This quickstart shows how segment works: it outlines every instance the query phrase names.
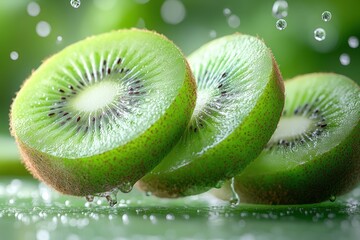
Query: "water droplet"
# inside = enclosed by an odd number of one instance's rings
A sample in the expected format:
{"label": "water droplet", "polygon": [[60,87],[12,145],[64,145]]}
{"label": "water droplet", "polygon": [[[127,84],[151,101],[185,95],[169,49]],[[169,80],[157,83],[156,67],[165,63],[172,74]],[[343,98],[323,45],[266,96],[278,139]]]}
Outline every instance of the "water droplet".
{"label": "water droplet", "polygon": [[146,191],[145,194],[147,196],[151,196],[152,194],[152,192],[150,191]]}
{"label": "water droplet", "polygon": [[48,240],[50,239],[50,235],[48,231],[46,230],[38,230],[36,233],[36,239],[39,240]]}
{"label": "water droplet", "polygon": [[36,26],[36,30],[37,34],[41,37],[46,37],[50,34],[51,30],[51,28],[50,24],[44,21],[40,21]]}
{"label": "water droplet", "polygon": [[34,2],[30,2],[27,6],[27,11],[30,16],[37,16],[40,12],[40,7],[38,3]]}
{"label": "water droplet", "polygon": [[232,28],[236,28],[240,26],[240,18],[236,15],[232,14],[234,15],[228,16],[230,17],[226,20],[228,21],[228,25]]}
{"label": "water droplet", "polygon": [[327,11],[324,11],[321,16],[323,21],[327,22],[331,20],[332,16],[331,12]]}
{"label": "water droplet", "polygon": [[173,221],[171,220],[175,220],[175,216],[172,214],[167,214],[166,216],[166,220]]}
{"label": "water droplet", "polygon": [[68,200],[65,201],[65,206],[68,206],[66,207],[70,206],[70,201]]}
{"label": "water droplet", "polygon": [[278,0],[273,4],[272,11],[273,16],[279,19],[287,17],[288,13],[288,5],[287,1],[283,0]]}
{"label": "water droplet", "polygon": [[125,182],[121,184],[118,186],[118,187],[121,192],[125,193],[129,193],[132,189],[133,187],[131,183],[129,182]]}
{"label": "water droplet", "polygon": [[123,214],[122,216],[122,220],[125,225],[129,224],[129,218],[127,214]]}
{"label": "water droplet", "polygon": [[349,65],[351,60],[349,55],[345,53],[341,54],[339,59],[341,64],[344,66],[345,66]]}
{"label": "water droplet", "polygon": [[105,196],[105,197],[107,201],[111,208],[112,207],[117,203],[117,192],[119,191],[115,190],[117,191],[108,192]]}
{"label": "water droplet", "polygon": [[287,27],[287,23],[286,20],[282,19],[280,19],[276,21],[276,28],[279,30],[283,30]]}
{"label": "water droplet", "polygon": [[146,28],[145,22],[143,18],[139,18],[138,23],[137,21],[136,27],[141,29]]}
{"label": "water droplet", "polygon": [[314,30],[314,37],[317,41],[321,41],[325,40],[326,36],[326,33],[324,29],[322,28],[318,28]]}
{"label": "water droplet", "polygon": [[232,178],[231,180],[230,187],[232,194],[232,196],[229,202],[230,202],[231,206],[235,206],[239,204],[240,203],[240,199],[235,189],[235,178]]}
{"label": "water droplet", "polygon": [[93,202],[94,198],[94,196],[92,195],[88,195],[85,197],[88,202]]}
{"label": "water droplet", "polygon": [[161,7],[161,15],[163,19],[166,23],[173,24],[178,24],[184,20],[186,14],[186,10],[185,7],[181,1],[177,0],[166,0]]}
{"label": "water droplet", "polygon": [[14,51],[13,50],[10,54],[10,56],[11,60],[15,60],[14,61],[18,59],[19,57],[19,56],[18,52]]}
{"label": "water droplet", "polygon": [[57,40],[56,41],[57,43],[61,43],[63,39],[62,36],[57,36]]}
{"label": "water droplet", "polygon": [[210,38],[216,38],[217,34],[218,33],[214,30],[211,30],[209,33]]}
{"label": "water droplet", "polygon": [[81,1],[79,0],[70,0],[70,3],[73,8],[79,8],[81,4]]}
{"label": "water droplet", "polygon": [[335,202],[336,201],[336,197],[337,196],[334,195],[330,196],[329,200],[332,202]]}
{"label": "water droplet", "polygon": [[223,14],[227,17],[231,15],[231,10],[229,8],[225,8],[223,11]]}
{"label": "water droplet", "polygon": [[348,43],[351,48],[357,48],[359,45],[359,41],[357,37],[353,36],[352,36],[348,39]]}

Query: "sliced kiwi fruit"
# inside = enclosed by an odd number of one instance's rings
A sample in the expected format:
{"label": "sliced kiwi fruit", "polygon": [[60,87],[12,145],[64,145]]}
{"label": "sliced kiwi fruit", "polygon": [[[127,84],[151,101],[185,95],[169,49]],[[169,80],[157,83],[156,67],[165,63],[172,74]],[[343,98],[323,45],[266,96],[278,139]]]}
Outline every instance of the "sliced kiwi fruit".
{"label": "sliced kiwi fruit", "polygon": [[190,122],[182,137],[178,143],[156,168],[139,181],[138,187],[159,197],[177,197],[195,194],[206,191],[210,188],[221,185],[223,181],[230,178],[238,173],[252,160],[258,156],[276,128],[283,108],[284,100],[283,82],[276,63],[270,51],[262,41],[255,37],[237,33],[217,39],[205,45],[190,55],[188,59],[197,83],[197,99],[195,109]]}
{"label": "sliced kiwi fruit", "polygon": [[170,41],[163,36],[152,32],[132,29],[111,32],[88,38],[70,46],[46,60],[23,85],[13,102],[10,115],[11,131],[16,140],[25,164],[33,175],[62,193],[81,196],[109,191],[116,188],[125,192],[130,190],[133,184],[153,168],[166,154],[180,138],[191,117],[196,102],[196,85],[188,64],[180,50]]}
{"label": "sliced kiwi fruit", "polygon": [[[241,202],[272,204],[299,204],[314,203],[329,200],[333,201],[337,196],[350,190],[360,181],[360,89],[358,85],[345,76],[329,73],[319,73],[300,76],[285,82],[286,97],[284,110],[276,131],[259,157],[251,163],[235,179],[233,187],[240,197]],[[226,196],[230,189],[229,183],[215,195],[222,197]]]}

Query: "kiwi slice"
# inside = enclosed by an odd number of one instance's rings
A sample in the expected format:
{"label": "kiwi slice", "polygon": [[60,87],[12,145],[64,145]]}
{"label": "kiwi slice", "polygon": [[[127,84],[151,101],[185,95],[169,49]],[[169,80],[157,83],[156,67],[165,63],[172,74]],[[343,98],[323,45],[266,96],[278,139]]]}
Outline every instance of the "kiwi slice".
{"label": "kiwi slice", "polygon": [[153,168],[173,146],[179,140],[191,117],[196,102],[196,88],[194,79],[186,60],[180,50],[171,42],[164,37],[153,32],[132,29],[116,31],[88,38],[66,48],[43,63],[24,84],[13,102],[10,117],[11,131],[19,146],[24,163],[33,175],[62,193],[82,196],[110,191],[116,187],[124,192],[130,191],[134,183]]}
{"label": "kiwi slice", "polygon": [[[277,129],[260,156],[235,178],[234,188],[240,197],[241,202],[272,204],[299,204],[314,203],[329,200],[333,201],[335,197],[352,189],[360,179],[360,87],[347,77],[330,73],[320,73],[300,76],[285,82],[286,96],[285,107]],[[216,194],[224,196],[230,191],[229,184],[227,184],[222,194]]]}
{"label": "kiwi slice", "polygon": [[284,100],[283,82],[276,63],[270,51],[261,40],[255,37],[241,34],[233,34],[215,40],[205,45],[191,55],[188,59],[197,83],[197,99],[195,109],[188,127],[178,143],[159,165],[138,182],[140,188],[161,197],[177,197],[195,194],[206,191],[215,186],[220,186],[224,180],[232,177],[238,173],[252,160],[258,156],[276,128],[283,108]]}

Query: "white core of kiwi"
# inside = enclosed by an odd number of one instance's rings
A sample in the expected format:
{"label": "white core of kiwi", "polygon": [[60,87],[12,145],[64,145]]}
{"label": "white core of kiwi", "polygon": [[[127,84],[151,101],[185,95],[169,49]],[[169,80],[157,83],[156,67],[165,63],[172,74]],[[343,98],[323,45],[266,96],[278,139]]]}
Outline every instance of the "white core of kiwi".
{"label": "white core of kiwi", "polygon": [[270,142],[277,142],[281,139],[286,139],[295,137],[300,136],[310,130],[313,124],[313,121],[308,118],[300,116],[294,116],[290,118],[281,118],[278,124],[278,126],[271,139],[270,138]]}
{"label": "white core of kiwi", "polygon": [[120,85],[110,81],[104,81],[106,82],[101,82],[90,87],[81,92],[73,101],[73,105],[77,111],[94,112],[98,110],[102,109],[111,104],[115,99],[118,94],[118,86]]}

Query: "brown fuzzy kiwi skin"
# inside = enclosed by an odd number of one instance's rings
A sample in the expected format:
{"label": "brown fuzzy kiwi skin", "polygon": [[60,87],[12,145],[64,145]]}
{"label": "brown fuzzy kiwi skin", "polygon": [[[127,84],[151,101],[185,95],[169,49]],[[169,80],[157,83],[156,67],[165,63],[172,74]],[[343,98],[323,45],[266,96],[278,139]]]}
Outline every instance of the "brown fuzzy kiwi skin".
{"label": "brown fuzzy kiwi skin", "polygon": [[[172,173],[162,173],[152,177],[147,175],[137,183],[137,186],[144,191],[149,192],[156,196],[164,198],[174,198],[186,196],[203,192],[215,187],[218,183],[212,179],[224,179],[224,175],[228,179],[239,173],[254,159],[258,156],[267,142],[271,137],[276,128],[276,124],[279,120],[284,107],[284,84],[277,63],[271,53],[273,68],[264,92],[259,98],[254,108],[244,120],[241,126],[234,131],[226,140],[219,144],[214,148],[207,150],[207,152],[187,165],[177,170],[176,174],[179,175],[175,178],[165,176]],[[208,158],[217,159],[216,164],[206,164]],[[198,172],[197,169],[203,169]],[[253,140],[256,136],[256,141]],[[259,143],[263,144],[260,147]]]}
{"label": "brown fuzzy kiwi skin", "polygon": [[[61,193],[70,195],[81,196],[85,196],[110,191],[122,184],[129,184],[133,186],[135,182],[156,166],[159,162],[173,146],[181,136],[191,117],[196,101],[196,85],[195,81],[185,57],[183,57],[185,68],[184,82],[176,98],[159,120],[137,138],[132,140],[127,143],[109,151],[92,156],[74,159],[56,157],[34,149],[28,146],[17,136],[16,131],[12,125],[12,106],[10,112],[10,131],[17,143],[24,164],[31,174],[36,178],[50,186]],[[155,33],[157,35],[172,43],[172,42],[162,35]],[[131,31],[139,31],[152,32],[143,30],[131,29]],[[24,83],[22,87],[27,86],[29,78]],[[94,37],[89,37],[85,41],[92,38]],[[179,49],[177,50],[183,55]],[[46,64],[47,59],[43,64]]]}

